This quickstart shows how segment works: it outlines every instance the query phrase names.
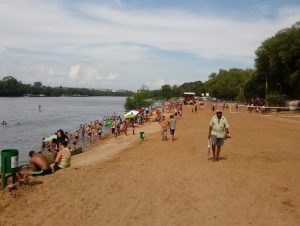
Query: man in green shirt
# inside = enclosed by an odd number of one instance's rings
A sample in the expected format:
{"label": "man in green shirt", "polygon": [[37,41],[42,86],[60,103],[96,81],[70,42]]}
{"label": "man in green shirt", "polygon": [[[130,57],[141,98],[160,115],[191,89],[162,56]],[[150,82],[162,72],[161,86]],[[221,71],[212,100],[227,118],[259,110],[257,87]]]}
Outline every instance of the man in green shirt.
{"label": "man in green shirt", "polygon": [[[213,155],[213,161],[218,161],[219,159],[219,155],[221,150],[221,146],[224,144],[224,140],[231,137],[229,133],[229,125],[226,118],[222,115],[222,110],[218,109],[216,112],[216,115],[211,118],[209,125],[208,139],[211,139]],[[217,145],[217,152],[215,152],[215,148]]]}

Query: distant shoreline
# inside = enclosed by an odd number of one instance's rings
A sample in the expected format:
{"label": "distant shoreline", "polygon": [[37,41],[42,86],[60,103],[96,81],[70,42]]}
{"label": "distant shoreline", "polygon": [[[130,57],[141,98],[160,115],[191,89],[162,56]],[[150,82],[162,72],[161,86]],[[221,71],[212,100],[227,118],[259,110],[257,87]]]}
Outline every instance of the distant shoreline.
{"label": "distant shoreline", "polygon": [[125,95],[124,96],[118,95],[100,95],[102,96],[98,95],[92,96],[87,95],[77,96],[43,96],[35,95],[29,96],[23,95],[25,96],[0,96],[0,98],[14,98],[27,97],[25,98],[31,97],[35,97],[33,98],[40,97],[46,98],[59,97],[129,97]]}

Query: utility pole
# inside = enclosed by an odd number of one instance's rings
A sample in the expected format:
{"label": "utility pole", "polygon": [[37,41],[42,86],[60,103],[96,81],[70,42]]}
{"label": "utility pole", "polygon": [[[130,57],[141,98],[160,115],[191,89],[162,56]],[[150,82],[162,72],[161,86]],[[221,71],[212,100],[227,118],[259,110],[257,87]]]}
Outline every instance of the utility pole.
{"label": "utility pole", "polygon": [[268,77],[266,74],[265,85],[265,99],[267,99],[268,89]]}

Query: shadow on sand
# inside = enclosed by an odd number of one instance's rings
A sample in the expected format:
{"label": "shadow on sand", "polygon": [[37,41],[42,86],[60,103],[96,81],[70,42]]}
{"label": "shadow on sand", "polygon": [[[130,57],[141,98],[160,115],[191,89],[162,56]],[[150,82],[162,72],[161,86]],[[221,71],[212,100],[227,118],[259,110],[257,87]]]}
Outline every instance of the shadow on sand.
{"label": "shadow on sand", "polygon": [[[219,159],[219,161],[227,160],[227,157],[224,157],[220,156]],[[208,160],[214,160],[214,158],[213,157],[209,157]]]}

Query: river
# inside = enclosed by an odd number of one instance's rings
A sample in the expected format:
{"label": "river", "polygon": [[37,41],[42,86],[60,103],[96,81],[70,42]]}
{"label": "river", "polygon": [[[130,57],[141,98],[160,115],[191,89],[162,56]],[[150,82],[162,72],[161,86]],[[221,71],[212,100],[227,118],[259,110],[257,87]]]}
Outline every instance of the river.
{"label": "river", "polygon": [[[76,131],[81,123],[93,121],[98,119],[102,120],[104,116],[109,116],[114,114],[123,116],[124,112],[124,107],[125,97],[21,97],[17,98],[0,98],[0,122],[6,121],[8,125],[0,125],[0,150],[7,149],[19,149],[19,164],[25,163],[28,159],[28,152],[31,150],[37,150],[41,143],[43,137],[47,137],[55,132],[59,129],[70,132]],[[37,110],[39,105],[41,105],[41,111]]]}

